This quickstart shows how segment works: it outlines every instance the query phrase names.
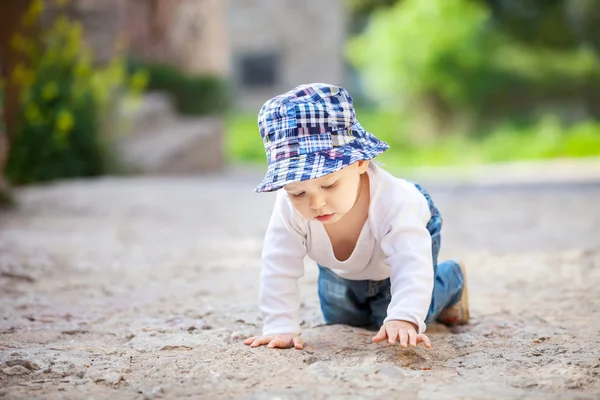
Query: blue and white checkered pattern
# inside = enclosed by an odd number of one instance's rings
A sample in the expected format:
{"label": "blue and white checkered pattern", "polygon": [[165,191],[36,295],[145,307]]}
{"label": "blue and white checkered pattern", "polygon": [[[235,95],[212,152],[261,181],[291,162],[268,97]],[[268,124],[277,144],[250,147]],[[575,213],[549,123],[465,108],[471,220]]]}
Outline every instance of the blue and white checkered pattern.
{"label": "blue and white checkered pattern", "polygon": [[357,120],[350,95],[344,88],[328,84],[314,83],[299,86],[266,102],[259,112],[258,125],[265,149],[268,165],[267,173],[262,182],[254,191],[259,192],[267,192],[277,190],[290,183],[317,178],[337,171],[359,160],[370,160],[388,149],[388,144],[378,139],[370,133],[364,130]]}

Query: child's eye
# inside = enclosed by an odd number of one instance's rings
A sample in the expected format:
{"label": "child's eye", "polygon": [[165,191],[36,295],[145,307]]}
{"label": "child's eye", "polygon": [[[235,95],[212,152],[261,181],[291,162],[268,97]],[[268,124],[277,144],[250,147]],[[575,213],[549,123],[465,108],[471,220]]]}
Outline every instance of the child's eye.
{"label": "child's eye", "polygon": [[297,198],[302,197],[305,193],[306,192],[301,192],[303,193],[295,194],[290,193],[292,197]]}
{"label": "child's eye", "polygon": [[331,189],[335,187],[336,183],[333,183],[333,184],[326,186],[321,187],[324,189]]}

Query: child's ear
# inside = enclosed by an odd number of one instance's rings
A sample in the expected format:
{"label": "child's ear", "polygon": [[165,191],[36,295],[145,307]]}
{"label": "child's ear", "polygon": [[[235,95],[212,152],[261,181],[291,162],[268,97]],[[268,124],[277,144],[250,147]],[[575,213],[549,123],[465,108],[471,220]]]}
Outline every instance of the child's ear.
{"label": "child's ear", "polygon": [[368,167],[369,163],[369,161],[367,160],[361,160],[357,162],[357,166],[360,174],[361,174],[365,173]]}

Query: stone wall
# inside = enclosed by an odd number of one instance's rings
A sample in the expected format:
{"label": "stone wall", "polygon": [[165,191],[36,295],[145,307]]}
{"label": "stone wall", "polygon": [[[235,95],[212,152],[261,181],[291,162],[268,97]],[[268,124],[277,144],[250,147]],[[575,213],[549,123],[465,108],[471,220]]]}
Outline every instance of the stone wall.
{"label": "stone wall", "polygon": [[[325,82],[343,85],[345,77],[344,71],[345,67],[343,54],[346,37],[346,27],[347,15],[343,0],[228,0],[229,12],[229,33],[232,57],[232,76],[239,107],[256,111],[264,101],[273,95],[289,89],[299,84],[311,82]],[[254,68],[255,72],[249,72],[243,69]],[[259,75],[254,80],[252,73]],[[274,73],[274,77],[263,76]]]}

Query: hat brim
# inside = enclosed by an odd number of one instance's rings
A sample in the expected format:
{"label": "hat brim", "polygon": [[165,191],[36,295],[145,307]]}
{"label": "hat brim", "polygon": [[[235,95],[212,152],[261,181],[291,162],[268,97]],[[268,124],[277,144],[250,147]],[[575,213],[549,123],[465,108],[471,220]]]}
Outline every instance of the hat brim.
{"label": "hat brim", "polygon": [[331,150],[321,151],[291,157],[271,162],[268,166],[266,175],[260,185],[255,188],[255,192],[270,192],[278,190],[288,184],[322,177],[337,171],[360,160],[371,160],[388,149],[389,145],[368,132],[363,130],[354,132],[357,139],[342,146],[335,147]]}

